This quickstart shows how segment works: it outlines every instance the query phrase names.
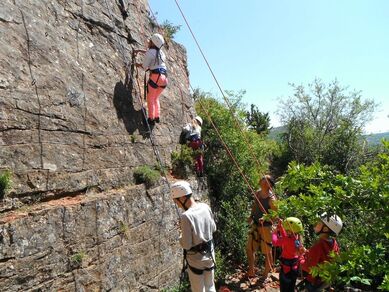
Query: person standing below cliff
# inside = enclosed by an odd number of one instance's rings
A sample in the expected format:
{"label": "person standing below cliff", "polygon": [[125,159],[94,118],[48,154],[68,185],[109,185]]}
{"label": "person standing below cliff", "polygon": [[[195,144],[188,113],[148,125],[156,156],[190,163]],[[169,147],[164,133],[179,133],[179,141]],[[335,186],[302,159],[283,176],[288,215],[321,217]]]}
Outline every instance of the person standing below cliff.
{"label": "person standing below cliff", "polygon": [[260,247],[262,253],[265,257],[265,267],[260,281],[265,282],[273,264],[272,253],[272,242],[271,231],[272,223],[263,219],[263,216],[268,213],[270,209],[275,209],[275,197],[272,191],[275,183],[273,178],[269,175],[265,175],[259,180],[260,190],[255,193],[257,197],[253,203],[250,217],[248,218],[248,222],[251,226],[248,237],[246,251],[249,265],[247,275],[249,277],[255,277],[254,265],[255,259],[255,254]]}
{"label": "person standing below cliff", "polygon": [[201,128],[203,121],[200,116],[196,116],[192,121],[183,127],[184,141],[195,153],[195,169],[197,176],[202,177],[204,174],[204,157],[203,153],[205,146],[201,138]]}
{"label": "person standing below cliff", "polygon": [[190,184],[185,181],[178,181],[171,186],[171,194],[172,198],[179,208],[184,210],[180,217],[180,221],[181,235],[179,240],[181,245],[184,250],[184,261],[188,269],[189,278],[192,292],[216,292],[214,281],[215,258],[213,240],[213,234],[216,230],[216,226],[211,209],[207,204],[196,202],[192,196],[192,190]]}
{"label": "person standing below cliff", "polygon": [[148,50],[134,50],[134,53],[144,53],[145,55],[142,63],[135,63],[135,66],[144,68],[146,71],[150,71],[148,80],[147,85],[147,95],[148,119],[148,124],[153,125],[160,122],[160,104],[159,97],[162,92],[166,87],[168,83],[167,74],[167,70],[165,62],[166,58],[165,54],[161,49],[165,42],[163,36],[155,32],[151,37],[148,42]]}

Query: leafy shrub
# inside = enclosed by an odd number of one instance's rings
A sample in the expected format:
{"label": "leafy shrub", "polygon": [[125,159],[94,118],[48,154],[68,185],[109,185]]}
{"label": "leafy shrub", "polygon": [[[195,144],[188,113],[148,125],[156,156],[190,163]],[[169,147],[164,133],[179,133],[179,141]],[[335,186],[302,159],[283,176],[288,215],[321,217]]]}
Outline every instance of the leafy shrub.
{"label": "leafy shrub", "polygon": [[151,187],[157,183],[160,177],[160,173],[146,165],[145,166],[141,166],[137,168],[134,172],[134,176],[136,184],[140,184],[144,183],[147,187]]}
{"label": "leafy shrub", "polygon": [[175,176],[182,178],[187,178],[193,165],[193,152],[191,148],[186,145],[181,145],[180,151],[173,151],[171,155],[172,165],[172,171]]}
{"label": "leafy shrub", "polygon": [[4,170],[0,175],[0,200],[4,199],[5,196],[7,192],[11,187],[11,182],[12,184],[11,177],[11,172],[8,170]]}
{"label": "leafy shrub", "polygon": [[86,253],[83,251],[79,251],[81,252],[78,252],[71,257],[71,259],[70,263],[73,267],[78,268],[82,265],[83,261],[86,257]]}
{"label": "leafy shrub", "polygon": [[245,249],[247,238],[248,229],[247,226],[247,219],[249,215],[249,206],[247,198],[243,196],[236,196],[230,201],[223,201],[221,204],[221,211],[219,214],[219,225],[223,226],[222,235],[220,239],[220,243],[222,247],[228,247],[228,258],[233,262],[241,262],[246,259]]}
{"label": "leafy shrub", "polygon": [[182,279],[182,282],[175,285],[175,286],[168,288],[163,289],[160,291],[165,292],[185,292],[190,291],[190,285],[188,276],[186,271],[184,279]]}
{"label": "leafy shrub", "polygon": [[166,20],[161,24],[161,28],[163,29],[166,42],[168,42],[173,39],[176,33],[180,30],[181,26],[182,25],[173,25],[170,21]]}

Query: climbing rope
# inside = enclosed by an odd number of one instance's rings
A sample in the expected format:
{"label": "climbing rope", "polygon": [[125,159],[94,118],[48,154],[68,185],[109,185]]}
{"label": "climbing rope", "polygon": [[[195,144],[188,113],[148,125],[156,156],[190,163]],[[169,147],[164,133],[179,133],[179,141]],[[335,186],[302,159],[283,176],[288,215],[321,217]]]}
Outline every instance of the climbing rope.
{"label": "climbing rope", "polygon": [[38,132],[38,142],[40,146],[40,167],[43,171],[44,168],[43,161],[43,145],[41,131],[42,131],[41,126],[41,114],[42,110],[41,101],[38,93],[37,82],[33,75],[31,64],[32,64],[30,50],[30,43],[31,41],[27,27],[23,11],[20,8],[19,10],[21,14],[22,20],[26,35],[27,49],[28,64],[31,81],[31,85],[35,88],[34,89],[38,104],[38,126],[37,124]]}

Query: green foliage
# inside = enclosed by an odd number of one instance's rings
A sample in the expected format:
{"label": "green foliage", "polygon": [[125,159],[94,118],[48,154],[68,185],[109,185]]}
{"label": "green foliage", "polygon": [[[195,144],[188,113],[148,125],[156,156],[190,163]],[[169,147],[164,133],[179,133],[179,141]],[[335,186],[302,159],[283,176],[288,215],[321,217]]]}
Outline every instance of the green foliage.
{"label": "green foliage", "polygon": [[221,246],[228,247],[228,253],[229,259],[235,262],[242,262],[246,257],[245,250],[247,235],[247,219],[249,215],[249,202],[246,196],[234,196],[231,201],[225,201],[227,200],[221,202],[221,211],[219,217],[219,226],[223,226],[221,240]]}
{"label": "green foliage", "polygon": [[186,292],[190,291],[190,286],[189,279],[187,275],[188,274],[184,274],[186,275],[184,279],[181,283],[176,284],[174,287],[167,288],[160,290],[163,292]]}
{"label": "green foliage", "polygon": [[186,145],[179,145],[181,146],[180,151],[173,151],[171,155],[172,166],[172,170],[173,174],[181,178],[187,178],[189,174],[193,164],[193,150],[189,147]]}
{"label": "green foliage", "polygon": [[170,21],[166,20],[161,24],[161,28],[163,29],[166,42],[168,42],[173,39],[176,33],[180,30],[181,26],[182,25],[173,25]]}
{"label": "green foliage", "polygon": [[376,105],[370,100],[362,101],[361,93],[356,91],[346,93],[346,88],[341,87],[336,80],[327,86],[320,80],[316,79],[313,83],[308,85],[308,90],[304,86],[291,84],[294,91],[293,95],[281,103],[279,114],[283,123],[287,126],[287,132],[283,138],[292,159],[301,163],[310,164],[316,162],[333,166],[338,170],[344,172],[355,169],[362,163],[361,159],[364,155],[365,148],[362,133],[364,125],[370,120]]}
{"label": "green foliage", "polygon": [[127,240],[129,237],[129,228],[127,224],[126,224],[122,221],[119,222],[118,230],[119,234],[122,234]]}
{"label": "green foliage", "polygon": [[251,103],[251,107],[250,111],[246,112],[246,121],[250,129],[254,130],[257,134],[263,134],[267,135],[271,129],[270,124],[270,118],[269,113],[263,113],[259,111],[258,107]]}
{"label": "green foliage", "polygon": [[81,251],[75,254],[71,257],[71,261],[72,265],[76,266],[80,266],[85,258],[86,258],[86,253],[83,251]]}
{"label": "green foliage", "polygon": [[11,173],[9,170],[5,170],[0,173],[0,200],[3,200],[7,192],[11,187],[12,182],[11,179]]}
{"label": "green foliage", "polygon": [[[207,145],[207,150],[204,157],[206,173],[211,191],[210,195],[216,217],[219,231],[216,235],[217,247],[225,256],[225,260],[233,265],[245,261],[245,248],[248,229],[246,223],[252,201],[252,195],[248,186],[230,156],[225,149],[218,134],[212,126],[209,116],[218,129],[218,131],[233,154],[240,167],[247,178],[252,188],[257,188],[258,178],[268,171],[269,159],[275,146],[275,142],[270,141],[263,135],[258,135],[255,131],[247,130],[245,106],[240,101],[244,93],[243,91],[237,93],[227,92],[232,109],[205,93],[195,89],[194,95],[196,112],[205,119],[202,127],[202,135]],[[251,153],[249,146],[250,144],[256,157]],[[257,158],[260,165],[255,162]]]}
{"label": "green foliage", "polygon": [[278,193],[283,193],[282,198],[278,203],[278,215],[282,218],[290,216],[296,216],[302,220],[306,230],[308,229],[307,246],[311,245],[315,237],[313,233],[307,226],[314,224],[317,215],[325,211],[338,214],[344,220],[344,228],[338,239],[341,247],[341,255],[335,257],[333,262],[320,265],[313,272],[322,278],[340,287],[350,285],[366,290],[375,290],[379,287],[383,288],[387,286],[387,280],[386,276],[389,272],[388,260],[389,256],[388,238],[389,223],[387,219],[389,215],[389,142],[383,141],[385,151],[378,155],[375,160],[363,165],[352,176],[335,173],[328,168],[322,167],[317,163],[307,167],[296,163],[291,163],[286,174],[278,185]]}
{"label": "green foliage", "polygon": [[215,279],[223,279],[232,271],[232,267],[229,263],[226,256],[224,256],[220,250],[216,250],[215,255],[216,266],[215,273]]}
{"label": "green foliage", "polygon": [[151,168],[150,166],[145,165],[138,167],[134,172],[135,183],[140,184],[144,183],[147,187],[151,187],[157,183],[160,178],[160,173],[156,170]]}

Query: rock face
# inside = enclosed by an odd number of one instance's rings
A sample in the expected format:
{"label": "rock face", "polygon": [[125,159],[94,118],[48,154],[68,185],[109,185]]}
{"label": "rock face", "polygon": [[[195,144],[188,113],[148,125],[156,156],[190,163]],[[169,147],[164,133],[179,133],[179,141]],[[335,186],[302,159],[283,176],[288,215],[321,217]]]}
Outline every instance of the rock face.
{"label": "rock face", "polygon": [[[176,228],[172,226],[177,220],[176,212],[168,196],[167,182],[162,178],[159,186],[147,191],[142,186],[134,187],[133,171],[140,165],[157,165],[156,152],[160,157],[163,165],[170,166],[170,152],[176,148],[181,127],[194,115],[193,102],[189,96],[185,48],[171,41],[165,49],[169,74],[169,85],[161,97],[161,123],[156,125],[151,136],[145,123],[142,110],[143,82],[143,71],[134,69],[133,49],[144,48],[149,36],[158,29],[150,16],[147,0],[77,0],[29,1],[3,0],[0,5],[0,168],[12,171],[12,189],[0,206],[0,290],[12,291],[25,290],[104,291],[108,290],[131,291],[146,291],[168,286],[175,280],[179,270],[180,260]],[[206,189],[195,187],[198,194],[205,195]],[[156,146],[152,148],[151,138]]]}
{"label": "rock face", "polygon": [[[35,205],[17,212],[12,212],[0,219],[0,281],[1,291],[144,291],[160,290],[178,281],[182,254],[178,245],[177,216],[166,189],[166,184],[146,191],[143,186],[129,187],[97,194],[91,193],[86,196],[79,196],[50,201],[49,203]],[[192,182],[196,196],[206,196],[206,189],[203,185]]]}
{"label": "rock face", "polygon": [[[152,33],[153,26],[148,15],[148,6],[146,0],[122,1],[129,16],[124,20],[118,5],[121,1],[100,0],[59,1],[18,1],[6,0],[1,2],[0,23],[1,27],[0,68],[0,145],[1,149],[0,168],[12,169],[14,185],[11,196],[26,200],[37,200],[49,192],[73,192],[93,186],[105,189],[133,182],[133,168],[140,165],[157,165],[148,135],[142,112],[143,71],[139,70],[139,78],[136,78],[136,71],[131,65],[126,79],[125,64],[135,61],[132,57],[132,48],[144,48],[148,38]],[[176,146],[181,126],[189,119],[189,109],[194,105],[189,96],[185,49],[178,44],[170,42],[165,50],[168,57],[169,86],[161,95],[161,123],[154,128],[154,137],[163,161],[169,165],[171,152]],[[138,63],[142,60],[138,55]]]}

